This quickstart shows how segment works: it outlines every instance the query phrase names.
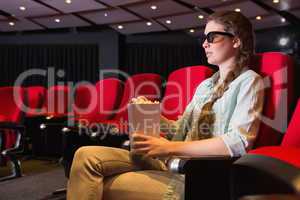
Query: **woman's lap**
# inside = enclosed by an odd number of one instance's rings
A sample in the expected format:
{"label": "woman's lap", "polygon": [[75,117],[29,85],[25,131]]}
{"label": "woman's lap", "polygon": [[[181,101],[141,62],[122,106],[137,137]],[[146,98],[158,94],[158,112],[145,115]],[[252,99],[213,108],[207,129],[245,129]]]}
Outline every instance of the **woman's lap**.
{"label": "woman's lap", "polygon": [[167,199],[178,200],[182,198],[181,195],[183,194],[184,182],[184,178],[179,175],[175,175],[169,172],[164,171],[150,170],[145,170],[141,171],[137,171],[124,173],[109,177],[104,180],[104,200],[112,200],[116,199],[121,200],[160,200]]}

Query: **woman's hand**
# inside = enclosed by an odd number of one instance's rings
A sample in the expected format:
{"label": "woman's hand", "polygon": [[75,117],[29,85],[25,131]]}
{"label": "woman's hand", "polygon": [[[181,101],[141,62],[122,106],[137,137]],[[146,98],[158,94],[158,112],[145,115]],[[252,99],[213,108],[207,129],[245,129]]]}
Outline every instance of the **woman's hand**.
{"label": "woman's hand", "polygon": [[166,139],[161,137],[159,138],[151,136],[143,135],[145,134],[134,133],[132,136],[132,151],[137,154],[146,154],[147,156],[154,157],[163,157],[170,156],[171,150],[172,147],[173,149],[173,143]]}

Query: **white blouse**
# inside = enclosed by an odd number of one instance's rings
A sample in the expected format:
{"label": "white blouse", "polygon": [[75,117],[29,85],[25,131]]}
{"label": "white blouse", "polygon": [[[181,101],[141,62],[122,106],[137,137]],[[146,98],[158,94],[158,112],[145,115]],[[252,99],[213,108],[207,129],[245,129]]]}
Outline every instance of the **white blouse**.
{"label": "white blouse", "polygon": [[[213,128],[213,136],[222,138],[232,156],[239,156],[245,154],[247,149],[251,148],[258,132],[260,121],[260,117],[263,106],[264,94],[263,81],[260,75],[253,71],[246,68],[244,68],[241,74],[229,84],[228,89],[224,92],[223,96],[214,103],[213,108],[216,119]],[[218,72],[211,77],[202,82],[197,88],[192,100],[186,108],[186,111],[193,112],[192,120],[198,119],[203,105],[209,100],[213,91],[215,79],[218,77]]]}

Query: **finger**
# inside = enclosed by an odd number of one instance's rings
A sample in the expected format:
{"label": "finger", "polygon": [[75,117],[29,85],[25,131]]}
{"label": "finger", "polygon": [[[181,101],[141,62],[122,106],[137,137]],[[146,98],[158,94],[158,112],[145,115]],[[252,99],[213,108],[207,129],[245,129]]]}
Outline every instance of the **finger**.
{"label": "finger", "polygon": [[147,140],[151,138],[150,136],[147,136],[143,134],[133,134],[132,137],[133,141],[142,141],[140,140],[144,141],[142,140]]}
{"label": "finger", "polygon": [[134,134],[130,137],[132,137],[132,141],[134,142],[139,141],[144,141],[145,139],[140,135],[142,134]]}
{"label": "finger", "polygon": [[153,150],[149,150],[146,155],[146,156],[153,157],[157,157],[157,158],[161,157],[165,157],[166,155],[162,152]]}
{"label": "finger", "polygon": [[158,152],[152,151],[148,151],[146,154],[146,156],[154,158],[155,157],[160,157],[160,154]]}
{"label": "finger", "polygon": [[149,152],[149,148],[139,148],[137,149],[132,149],[131,151],[135,154],[147,154]]}
{"label": "finger", "polygon": [[147,142],[133,142],[132,144],[132,148],[136,149],[139,148],[144,148],[149,146],[149,143]]}

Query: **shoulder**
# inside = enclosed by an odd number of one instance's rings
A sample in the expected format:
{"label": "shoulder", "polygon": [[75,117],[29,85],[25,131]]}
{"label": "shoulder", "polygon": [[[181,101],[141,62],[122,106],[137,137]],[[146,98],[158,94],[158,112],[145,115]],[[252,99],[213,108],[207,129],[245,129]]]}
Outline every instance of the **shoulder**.
{"label": "shoulder", "polygon": [[203,94],[203,90],[204,91],[212,89],[213,85],[213,81],[215,77],[216,77],[218,72],[217,72],[210,77],[204,80],[198,85],[195,93],[196,95],[199,94]]}
{"label": "shoulder", "polygon": [[252,84],[263,84],[263,78],[259,74],[254,71],[250,69],[248,69],[241,73],[240,76],[236,78],[235,83],[240,85],[241,84],[245,85]]}

